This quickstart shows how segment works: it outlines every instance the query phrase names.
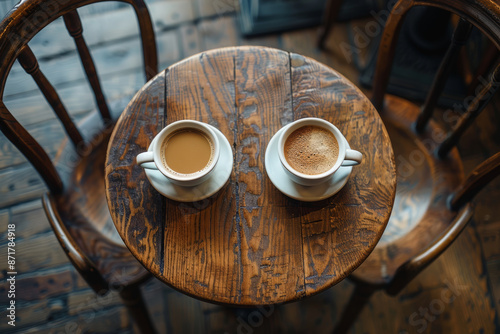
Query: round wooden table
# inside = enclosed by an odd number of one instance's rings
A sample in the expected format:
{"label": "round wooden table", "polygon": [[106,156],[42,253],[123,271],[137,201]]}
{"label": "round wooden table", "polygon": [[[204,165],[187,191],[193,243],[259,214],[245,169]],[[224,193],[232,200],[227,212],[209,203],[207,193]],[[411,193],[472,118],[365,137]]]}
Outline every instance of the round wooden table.
{"label": "round wooden table", "polygon": [[[118,120],[109,144],[106,165],[106,192],[111,216],[122,239],[136,258],[159,279],[183,293],[211,302],[238,305],[262,305],[293,301],[315,294],[340,282],[365,260],[379,240],[389,219],[395,197],[396,183],[394,156],[387,132],[374,107],[359,89],[336,71],[312,59],[296,54],[274,49],[258,47],[234,47],[214,50],[198,54],[171,66],[147,83],[133,99]],[[317,202],[301,202],[285,196],[270,182],[264,167],[264,156],[268,142],[279,129],[296,119],[312,116],[319,117],[334,123],[345,136],[352,147],[364,154],[363,163],[354,168],[344,188],[334,196]],[[143,169],[135,163],[135,155],[147,149],[155,135],[167,124],[180,119],[196,119],[213,125],[224,134],[233,148],[234,164],[230,179],[221,190],[207,199],[192,203],[182,203],[165,198],[151,186]]]}

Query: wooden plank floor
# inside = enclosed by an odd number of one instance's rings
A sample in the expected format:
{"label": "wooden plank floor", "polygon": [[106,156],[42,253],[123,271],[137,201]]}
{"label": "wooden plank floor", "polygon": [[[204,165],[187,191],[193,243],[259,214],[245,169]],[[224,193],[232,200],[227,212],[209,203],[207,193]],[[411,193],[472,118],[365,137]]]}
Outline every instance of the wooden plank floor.
{"label": "wooden plank floor", "polygon": [[[46,188],[24,157],[0,134],[0,283],[0,333],[137,333],[115,291],[101,298],[95,296],[68,261],[56,240],[45,217],[39,198]],[[499,333],[500,281],[500,180],[496,180],[478,198],[473,222],[450,248],[396,297],[392,299],[381,292],[375,294],[352,328],[351,333]],[[234,4],[229,0],[158,0],[149,2],[158,38],[161,68],[201,51],[219,47],[250,44],[274,47],[310,56],[338,70],[356,84],[359,71],[346,57],[340,46],[348,40],[348,30],[357,25],[363,27],[363,21],[337,25],[329,44],[332,53],[319,52],[315,47],[316,29],[309,29],[249,39],[239,37]],[[238,309],[209,304],[183,295],[153,279],[144,286],[143,290],[148,308],[160,333],[324,333],[331,332],[353,288],[352,284],[347,280],[325,292],[301,302],[257,309]],[[131,97],[144,83],[140,68],[140,53],[136,28],[119,23],[128,21],[133,13],[127,7],[107,5],[97,9],[86,8],[83,12],[84,31],[101,75],[105,92],[115,115],[119,114]],[[57,21],[30,43],[40,60],[41,68],[58,89],[63,100],[75,119],[83,118],[94,108],[89,90],[79,66],[72,42],[63,34],[61,21]],[[29,77],[16,65],[13,69],[5,91],[6,104],[26,127],[54,154],[63,137],[62,131]],[[498,96],[489,108],[480,116],[476,125],[468,131],[459,148],[468,170],[500,148],[500,99]],[[16,282],[16,328],[7,325],[7,247],[6,232],[8,223],[16,224],[16,263],[18,274]],[[92,36],[92,32],[106,32]]]}

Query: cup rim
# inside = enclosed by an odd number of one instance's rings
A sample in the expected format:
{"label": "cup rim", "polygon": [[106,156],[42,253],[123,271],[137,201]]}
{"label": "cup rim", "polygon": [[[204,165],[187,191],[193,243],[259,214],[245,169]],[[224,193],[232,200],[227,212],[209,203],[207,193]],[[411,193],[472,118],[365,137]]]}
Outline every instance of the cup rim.
{"label": "cup rim", "polygon": [[[152,150],[153,152],[154,162],[159,171],[168,178],[180,182],[188,182],[197,180],[204,177],[212,171],[217,163],[219,158],[219,143],[214,131],[205,123],[195,120],[184,119],[186,120],[179,120],[171,123],[161,130],[155,143]],[[160,160],[161,158],[159,152],[161,148],[161,145],[166,137],[175,131],[180,130],[185,128],[193,128],[203,132],[203,133],[207,135],[214,145],[213,160],[204,168],[203,172],[197,172],[189,174],[179,175],[172,173],[164,167]]]}
{"label": "cup rim", "polygon": [[[283,167],[292,174],[300,178],[310,180],[317,180],[328,177],[337,171],[345,158],[346,149],[344,139],[344,137],[338,128],[330,122],[320,118],[312,117],[307,117],[295,121],[287,125],[288,127],[281,135],[278,142],[278,152],[280,161]],[[332,168],[320,174],[308,174],[302,173],[296,170],[289,165],[284,155],[284,145],[289,135],[296,130],[304,126],[308,126],[309,125],[314,125],[330,131],[334,136],[339,146],[339,153],[336,162]]]}

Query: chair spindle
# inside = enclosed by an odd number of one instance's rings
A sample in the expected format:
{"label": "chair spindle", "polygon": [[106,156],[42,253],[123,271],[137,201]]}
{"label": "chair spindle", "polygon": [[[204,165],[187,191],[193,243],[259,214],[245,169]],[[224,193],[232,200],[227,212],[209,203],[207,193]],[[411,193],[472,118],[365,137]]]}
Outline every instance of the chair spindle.
{"label": "chair spindle", "polygon": [[461,47],[466,43],[472,29],[472,24],[461,18],[454,32],[451,43],[441,63],[421,112],[417,119],[415,128],[418,133],[422,133],[424,130],[433,113],[434,109],[447,81],[449,75],[455,63]]}
{"label": "chair spindle", "polygon": [[483,88],[470,104],[466,112],[459,121],[455,128],[441,144],[438,148],[437,152],[438,158],[444,158],[457,143],[460,138],[470,125],[486,106],[500,86],[500,63],[492,73],[489,83],[483,87]]}
{"label": "chair spindle", "polygon": [[333,25],[337,17],[343,2],[342,0],[328,0],[326,3],[325,10],[323,16],[323,25],[320,32],[317,47],[323,50],[325,49],[325,43],[327,38],[331,31]]}
{"label": "chair spindle", "polygon": [[139,286],[128,286],[119,292],[119,294],[129,313],[129,314],[134,320],[138,328],[141,333],[149,333],[153,334],[157,333],[156,329],[155,329],[148,313],[146,305],[142,296],[141,291]]}
{"label": "chair spindle", "polygon": [[41,146],[13,116],[4,104],[3,101],[0,101],[0,129],[4,134],[24,155],[31,163],[43,178],[50,191],[56,194],[63,192],[63,183],[57,171],[52,163],[50,158]]}
{"label": "chair spindle", "polygon": [[450,198],[450,208],[455,211],[459,210],[462,206],[468,202],[491,181],[500,174],[500,152],[494,155],[475,168],[460,187]]}
{"label": "chair spindle", "polygon": [[158,74],[158,60],[154,29],[151,22],[152,22],[150,14],[144,2],[135,1],[132,3],[136,13],[139,25],[142,43],[143,58],[146,81],[148,81]]}
{"label": "chair spindle", "polygon": [[481,62],[479,63],[475,72],[470,75],[472,76],[468,89],[468,95],[473,95],[475,90],[481,83],[481,79],[491,72],[495,66],[495,64],[500,63],[500,51],[495,44],[488,40],[486,41],[488,44],[481,58]]}
{"label": "chair spindle", "polygon": [[389,81],[395,53],[397,42],[402,26],[405,17],[408,11],[413,5],[413,1],[399,0],[394,6],[387,20],[379,46],[376,64],[376,68],[373,83],[372,105],[380,112],[382,112],[384,99]]}
{"label": "chair spindle", "polygon": [[103,120],[111,120],[111,115],[103,94],[94,63],[87,45],[83,36],[83,29],[80,18],[76,10],[73,10],[63,16],[66,27],[69,33],[73,38],[75,42],[80,58],[90,84],[94,93],[95,99]]}
{"label": "chair spindle", "polygon": [[368,303],[370,298],[374,294],[375,290],[372,286],[366,285],[359,283],[355,287],[347,304],[344,308],[334,329],[332,334],[345,334],[349,332],[349,330],[356,320],[366,304]]}
{"label": "chair spindle", "polygon": [[71,119],[61,100],[56,91],[45,76],[41,71],[37,60],[31,49],[26,44],[22,49],[17,59],[25,71],[27,73],[32,76],[32,77],[47,101],[57,115],[71,140],[76,148],[84,142],[83,137]]}

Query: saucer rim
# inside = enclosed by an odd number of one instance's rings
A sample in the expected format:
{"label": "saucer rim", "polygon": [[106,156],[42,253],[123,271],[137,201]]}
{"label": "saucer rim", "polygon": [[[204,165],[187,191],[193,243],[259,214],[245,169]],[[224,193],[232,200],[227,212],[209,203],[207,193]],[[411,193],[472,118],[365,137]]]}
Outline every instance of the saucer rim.
{"label": "saucer rim", "polygon": [[[271,146],[277,146],[278,136],[289,127],[293,123],[291,123],[284,126],[273,135],[266,148],[264,163],[267,176],[273,185],[282,193],[292,199],[305,202],[314,202],[323,200],[331,197],[339,192],[346,184],[352,172],[352,166],[341,166],[337,171],[343,170],[347,174],[332,186],[333,191],[325,193],[319,196],[299,196],[284,190],[281,181],[278,186],[269,173],[268,166],[273,164],[267,162],[271,160],[270,153]],[[279,164],[281,168],[276,168],[277,173],[271,173],[271,175],[280,174],[289,180],[294,187],[311,189],[315,186],[302,186],[292,181],[283,169],[283,167],[280,162]],[[348,141],[344,138],[347,149],[351,149]],[[343,183],[338,188],[339,183]],[[279,154],[276,151],[276,156]],[[277,157],[279,163],[279,156],[278,158]]]}
{"label": "saucer rim", "polygon": [[[208,198],[218,192],[227,182],[231,175],[234,162],[233,152],[230,143],[221,131],[215,127],[207,123],[219,138],[221,148],[220,152],[230,151],[228,159],[221,159],[219,155],[219,162],[215,167],[214,172],[219,168],[221,170],[225,164],[232,166],[224,180],[214,186],[213,190],[201,196],[197,197],[176,196],[174,194],[164,191],[157,183],[150,174],[154,174],[159,173],[169,185],[173,185],[175,187],[183,187],[174,184],[158,170],[154,169],[144,169],[146,176],[153,187],[163,196],[169,199],[184,203],[195,202]],[[209,178],[198,185],[186,187],[185,188],[195,189],[200,187],[213,180],[213,176],[210,176]],[[148,151],[151,151],[155,141],[156,141],[156,136],[148,147]],[[218,165],[222,162],[224,165]]]}

